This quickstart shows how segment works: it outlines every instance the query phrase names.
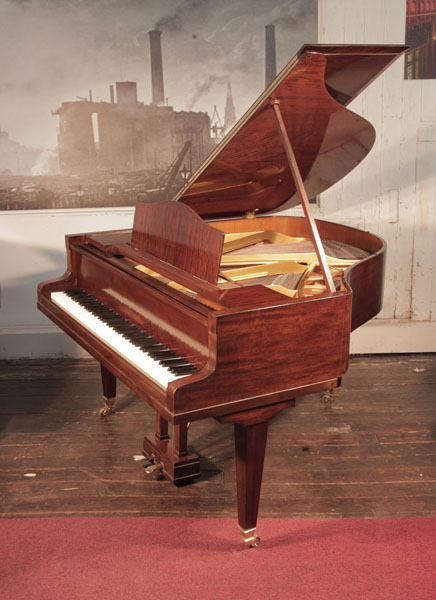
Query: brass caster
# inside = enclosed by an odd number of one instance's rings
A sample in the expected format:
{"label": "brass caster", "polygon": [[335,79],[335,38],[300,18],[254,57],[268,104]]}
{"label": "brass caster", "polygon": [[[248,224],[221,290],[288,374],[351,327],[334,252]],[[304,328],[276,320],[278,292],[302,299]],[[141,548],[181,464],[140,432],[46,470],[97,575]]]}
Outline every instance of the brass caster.
{"label": "brass caster", "polygon": [[154,461],[154,458],[152,457],[148,457],[144,460],[143,465],[144,469],[146,469],[152,465],[153,465]]}
{"label": "brass caster", "polygon": [[116,412],[114,411],[114,407],[116,400],[116,398],[104,398],[104,407],[99,411],[99,415],[100,417],[104,417],[110,414]]}
{"label": "brass caster", "polygon": [[332,390],[329,390],[321,395],[321,400],[320,398],[321,403],[328,404],[332,404],[335,400],[335,396]]}
{"label": "brass caster", "polygon": [[253,540],[249,545],[248,547],[250,548],[254,548],[258,546],[260,542],[260,537],[256,536],[255,536]]}
{"label": "brass caster", "polygon": [[245,547],[253,548],[258,546],[260,542],[260,538],[258,537],[256,533],[256,528],[248,530],[242,530],[241,528],[241,534],[244,544]]}

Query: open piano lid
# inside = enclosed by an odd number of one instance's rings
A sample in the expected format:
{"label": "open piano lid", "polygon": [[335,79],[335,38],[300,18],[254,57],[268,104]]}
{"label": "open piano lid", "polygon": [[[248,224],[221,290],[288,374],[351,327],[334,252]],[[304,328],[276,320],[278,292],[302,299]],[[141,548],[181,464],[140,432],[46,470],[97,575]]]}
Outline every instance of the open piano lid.
{"label": "open piano lid", "polygon": [[194,174],[174,199],[187,205],[203,217],[229,217],[255,211],[263,212],[298,204],[299,200],[271,106],[271,101],[278,100],[285,126],[309,197],[314,197],[336,183],[361,162],[375,142],[375,130],[369,122],[344,107],[406,50],[408,46],[372,45],[305,45],[288,64]]}

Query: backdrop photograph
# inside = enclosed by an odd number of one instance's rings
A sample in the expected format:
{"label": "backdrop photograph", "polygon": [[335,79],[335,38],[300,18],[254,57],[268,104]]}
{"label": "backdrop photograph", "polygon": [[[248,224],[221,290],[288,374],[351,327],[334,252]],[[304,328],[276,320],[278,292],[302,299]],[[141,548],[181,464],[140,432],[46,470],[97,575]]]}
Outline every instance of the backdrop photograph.
{"label": "backdrop photograph", "polygon": [[165,0],[159,3],[147,0],[0,0],[0,210],[14,210],[130,206],[139,201],[150,202],[171,197],[244,113],[274,75],[288,62],[303,44],[317,42],[317,0],[224,0],[218,3],[211,0]]}

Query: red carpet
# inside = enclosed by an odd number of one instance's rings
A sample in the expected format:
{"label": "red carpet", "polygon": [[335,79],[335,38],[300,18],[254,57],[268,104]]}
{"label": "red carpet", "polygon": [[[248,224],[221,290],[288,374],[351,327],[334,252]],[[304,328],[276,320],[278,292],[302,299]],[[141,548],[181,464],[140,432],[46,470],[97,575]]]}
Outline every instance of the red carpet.
{"label": "red carpet", "polygon": [[241,549],[234,519],[142,518],[94,518],[0,519],[0,600],[137,600],[206,599],[261,600],[265,599],[332,600],[434,600],[436,596],[436,518],[344,519],[303,520],[261,519],[260,526],[261,545],[256,549]]}

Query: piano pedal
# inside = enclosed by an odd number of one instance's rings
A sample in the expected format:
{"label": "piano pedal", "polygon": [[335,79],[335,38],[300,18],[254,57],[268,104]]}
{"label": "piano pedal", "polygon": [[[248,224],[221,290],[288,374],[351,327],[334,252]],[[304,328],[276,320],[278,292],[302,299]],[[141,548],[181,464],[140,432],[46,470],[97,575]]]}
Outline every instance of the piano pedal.
{"label": "piano pedal", "polygon": [[321,393],[321,395],[320,402],[326,404],[333,404],[336,398],[337,393],[335,389],[331,389]]}
{"label": "piano pedal", "polygon": [[152,457],[146,457],[143,464],[144,469],[146,469],[152,465],[154,464],[154,458]]}
{"label": "piano pedal", "polygon": [[152,478],[156,480],[161,480],[165,479],[165,476],[163,472],[163,464],[159,463],[156,463],[152,462],[154,463],[150,465],[145,468],[145,472],[150,475],[152,475]]}
{"label": "piano pedal", "polygon": [[116,400],[116,397],[110,398],[108,398],[104,397],[104,407],[100,409],[99,414],[102,418],[110,414],[115,412],[114,409],[115,404]]}

